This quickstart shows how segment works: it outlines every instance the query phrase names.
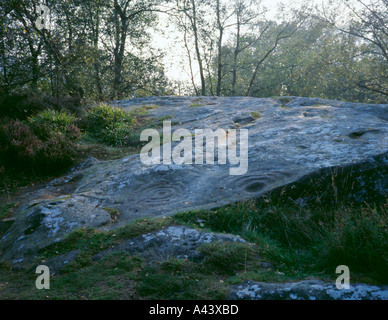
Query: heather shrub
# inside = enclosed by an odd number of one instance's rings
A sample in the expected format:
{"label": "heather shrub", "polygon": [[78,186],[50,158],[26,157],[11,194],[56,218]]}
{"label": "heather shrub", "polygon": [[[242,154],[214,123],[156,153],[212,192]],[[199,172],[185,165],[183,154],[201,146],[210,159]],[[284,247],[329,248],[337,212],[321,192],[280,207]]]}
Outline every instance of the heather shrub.
{"label": "heather shrub", "polygon": [[74,124],[70,124],[65,130],[65,134],[66,138],[70,140],[71,141],[77,141],[82,135],[81,130]]}
{"label": "heather shrub", "polygon": [[32,167],[35,162],[35,158],[42,146],[42,142],[38,139],[27,125],[18,120],[11,120],[7,121],[3,121],[0,126],[0,152],[2,164],[17,168],[21,167],[25,168]]}
{"label": "heather shrub", "polygon": [[46,135],[40,139],[28,125],[18,120],[3,121],[0,126],[0,165],[4,166],[6,170],[43,175],[53,174],[58,173],[67,169],[75,162],[77,151],[74,141],[80,136],[80,131],[75,125],[71,124],[68,127],[61,129],[63,132],[52,130]]}
{"label": "heather shrub", "polygon": [[69,168],[75,162],[77,154],[76,147],[72,141],[68,140],[66,136],[58,132],[52,135],[43,145],[39,151],[36,158],[36,162],[38,167],[39,172],[45,174],[57,173]]}

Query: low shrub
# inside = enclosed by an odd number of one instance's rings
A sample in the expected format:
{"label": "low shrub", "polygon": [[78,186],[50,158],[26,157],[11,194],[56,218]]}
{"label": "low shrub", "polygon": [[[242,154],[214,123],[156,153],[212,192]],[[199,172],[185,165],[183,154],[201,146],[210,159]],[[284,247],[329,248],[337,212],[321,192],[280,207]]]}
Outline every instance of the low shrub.
{"label": "low shrub", "polygon": [[65,134],[66,138],[70,140],[70,141],[74,141],[74,142],[81,138],[82,134],[80,129],[74,124],[72,124],[65,128]]}
{"label": "low shrub", "polygon": [[113,123],[108,125],[104,131],[103,129],[103,134],[101,137],[101,141],[109,145],[117,147],[122,147],[128,144],[128,142],[130,138],[131,133],[131,129],[126,123],[122,123],[121,122],[117,123]]}
{"label": "low shrub", "polygon": [[41,174],[51,174],[61,172],[68,168],[75,163],[77,152],[74,143],[67,139],[68,138],[60,133],[55,133],[44,143],[42,148],[39,151],[36,158],[36,162],[37,168]]}
{"label": "low shrub", "polygon": [[113,146],[121,146],[125,145],[134,127],[136,121],[134,116],[130,113],[122,109],[106,105],[99,105],[89,110],[87,116],[83,122],[83,126],[89,134],[98,141]]}
{"label": "low shrub", "polygon": [[9,120],[7,121],[3,121],[0,126],[0,147],[1,161],[3,165],[17,168],[24,167],[30,167],[34,165],[36,156],[42,147],[42,143],[26,124],[18,120]]}
{"label": "low shrub", "polygon": [[80,137],[80,130],[73,124],[59,129],[54,126],[50,126],[49,122],[43,122],[39,129],[38,121],[34,122],[34,128],[38,131],[39,135],[38,137],[28,124],[21,121],[20,120],[2,120],[0,127],[0,165],[3,165],[7,171],[15,171],[21,173],[32,173],[40,175],[54,174],[68,169],[76,161],[77,150],[74,141]]}

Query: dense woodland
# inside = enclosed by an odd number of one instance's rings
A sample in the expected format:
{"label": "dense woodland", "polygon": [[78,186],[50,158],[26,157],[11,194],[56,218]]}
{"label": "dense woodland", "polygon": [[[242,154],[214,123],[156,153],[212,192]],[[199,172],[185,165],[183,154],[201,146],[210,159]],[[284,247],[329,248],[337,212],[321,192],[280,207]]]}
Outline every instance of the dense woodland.
{"label": "dense woodland", "polygon": [[[334,99],[365,102],[386,102],[388,91],[388,0],[347,0],[325,1],[317,7],[310,0],[300,7],[293,6],[288,3],[279,9],[276,19],[269,19],[260,0],[56,0],[7,0],[0,3],[0,80],[1,94],[5,95],[13,92],[46,95],[57,99],[69,97],[94,101],[127,98],[132,96],[135,87],[137,96],[181,94],[177,88],[183,86],[167,79],[160,52],[153,45],[152,32],[158,25],[160,19],[166,19],[177,28],[187,57],[186,68],[192,79],[184,94],[227,96],[241,95],[263,97],[285,95],[319,97]],[[45,13],[41,4],[50,9]]]}

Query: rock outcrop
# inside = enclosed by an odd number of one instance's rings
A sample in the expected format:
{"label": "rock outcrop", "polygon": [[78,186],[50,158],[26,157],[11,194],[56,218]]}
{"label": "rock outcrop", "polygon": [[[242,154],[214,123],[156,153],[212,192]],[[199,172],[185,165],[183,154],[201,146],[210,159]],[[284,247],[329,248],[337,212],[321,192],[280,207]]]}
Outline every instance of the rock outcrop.
{"label": "rock outcrop", "polygon": [[237,236],[222,234],[218,234],[198,231],[198,230],[182,226],[172,226],[167,228],[135,238],[129,239],[122,244],[112,249],[105,250],[97,254],[93,258],[94,261],[98,261],[105,256],[114,252],[120,251],[124,251],[128,252],[132,255],[140,255],[148,260],[155,261],[159,260],[160,261],[166,260],[172,257],[179,259],[187,259],[191,260],[200,259],[201,255],[198,249],[202,244],[217,242],[245,242],[243,239]]}
{"label": "rock outcrop", "polygon": [[[155,97],[116,102],[118,106],[130,110],[146,105],[157,105],[161,107],[149,109],[149,117],[170,117],[173,124],[172,132],[182,127],[192,132],[196,129],[249,129],[249,168],[246,174],[239,176],[230,176],[230,166],[218,163],[217,158],[214,164],[192,165],[164,164],[149,166],[142,164],[139,155],[132,155],[120,160],[102,162],[91,159],[65,176],[55,180],[32,194],[25,196],[25,200],[15,212],[15,222],[0,241],[1,259],[11,260],[15,263],[28,259],[39,250],[61,239],[71,230],[87,227],[107,229],[114,228],[135,219],[147,217],[159,217],[193,209],[209,209],[257,197],[267,192],[297,185],[301,191],[295,195],[295,202],[308,203],[314,196],[309,193],[311,183],[317,183],[317,188],[327,188],[327,179],[335,173],[339,176],[346,175],[351,181],[340,194],[363,201],[386,196],[388,189],[388,105],[369,105],[305,98],[290,98],[287,104],[279,100],[241,97],[226,98]],[[121,216],[114,220],[105,207],[117,209]]]}
{"label": "rock outcrop", "polygon": [[229,300],[388,300],[388,286],[381,287],[362,284],[358,284],[350,285],[349,289],[338,289],[335,284],[331,284],[316,280],[308,280],[295,283],[287,283],[279,284],[248,282],[238,285],[232,287],[229,294]]}

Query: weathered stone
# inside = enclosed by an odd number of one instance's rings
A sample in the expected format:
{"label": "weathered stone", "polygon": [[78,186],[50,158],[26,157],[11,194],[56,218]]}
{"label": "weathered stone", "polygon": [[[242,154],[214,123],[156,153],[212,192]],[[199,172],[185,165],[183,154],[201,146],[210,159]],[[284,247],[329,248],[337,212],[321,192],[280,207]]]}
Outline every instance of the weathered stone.
{"label": "weathered stone", "polygon": [[267,262],[262,262],[261,261],[260,266],[262,269],[268,269],[266,270],[273,269],[274,269],[274,267],[271,263]]}
{"label": "weathered stone", "polygon": [[107,211],[99,207],[99,203],[96,199],[85,196],[78,196],[72,197],[68,196],[60,198],[43,201],[25,208],[26,215],[21,219],[16,219],[15,223],[1,239],[3,247],[7,249],[3,251],[2,259],[12,259],[14,263],[26,262],[23,260],[30,257],[40,249],[59,241],[68,233],[73,230],[85,227],[99,228],[110,223],[110,216]]}
{"label": "weathered stone", "polygon": [[0,234],[3,234],[5,232],[11,227],[15,220],[13,219],[8,219],[4,220],[0,220]]}
{"label": "weathered stone", "polygon": [[93,258],[94,262],[99,260],[108,254],[119,251],[126,251],[133,255],[140,255],[148,260],[161,261],[171,258],[184,259],[188,259],[192,260],[201,258],[200,252],[196,249],[205,243],[220,242],[245,242],[243,239],[237,236],[204,232],[194,229],[182,226],[173,226],[138,237],[126,240],[124,243],[111,249],[105,250],[95,255]]}
{"label": "weathered stone", "polygon": [[254,122],[255,120],[255,119],[252,115],[248,114],[240,114],[233,118],[233,121],[238,124],[243,125]]}
{"label": "weathered stone", "polygon": [[316,280],[309,280],[296,283],[282,283],[278,284],[270,283],[259,283],[250,281],[236,286],[232,286],[229,295],[229,300],[388,300],[388,285],[383,287],[361,284],[350,285],[350,289],[337,289],[336,284],[331,284]]}

